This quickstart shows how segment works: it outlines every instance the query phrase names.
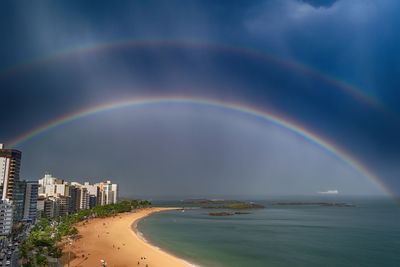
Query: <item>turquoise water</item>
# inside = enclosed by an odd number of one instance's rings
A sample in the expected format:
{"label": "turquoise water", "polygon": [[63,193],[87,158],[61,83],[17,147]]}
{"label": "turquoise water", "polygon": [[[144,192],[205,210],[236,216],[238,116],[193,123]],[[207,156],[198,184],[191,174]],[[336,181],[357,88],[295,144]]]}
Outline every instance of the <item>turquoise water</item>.
{"label": "turquoise water", "polygon": [[137,226],[147,240],[159,247],[189,261],[202,266],[274,266],[278,267],[297,266],[318,266],[331,267],[346,266],[350,267],[359,266],[400,266],[400,208],[391,201],[384,199],[351,199],[345,202],[356,204],[356,207],[285,206],[278,206],[270,205],[271,201],[257,201],[266,205],[266,209],[260,210],[254,210],[251,214],[222,217],[210,217],[206,209],[199,209],[189,210],[183,213],[178,211],[169,211],[156,214],[144,219]]}

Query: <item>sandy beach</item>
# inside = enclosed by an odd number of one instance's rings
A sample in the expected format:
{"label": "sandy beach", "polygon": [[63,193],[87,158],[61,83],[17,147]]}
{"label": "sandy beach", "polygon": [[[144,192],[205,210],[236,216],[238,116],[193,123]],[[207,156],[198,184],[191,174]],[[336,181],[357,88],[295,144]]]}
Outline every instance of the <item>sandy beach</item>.
{"label": "sandy beach", "polygon": [[[132,225],[142,218],[152,213],[173,209],[174,208],[148,208],[132,213],[126,213],[108,218],[99,218],[93,219],[86,223],[81,223],[77,225],[78,230],[81,237],[77,240],[72,242],[72,245],[67,245],[63,248],[67,258],[70,251],[71,253],[71,258],[76,257],[70,261],[70,266],[90,267],[101,266],[100,260],[105,260],[108,267],[149,266],[147,267],[190,266],[190,264],[153,246],[145,241],[132,230]],[[64,266],[68,266],[68,261],[67,259]]]}

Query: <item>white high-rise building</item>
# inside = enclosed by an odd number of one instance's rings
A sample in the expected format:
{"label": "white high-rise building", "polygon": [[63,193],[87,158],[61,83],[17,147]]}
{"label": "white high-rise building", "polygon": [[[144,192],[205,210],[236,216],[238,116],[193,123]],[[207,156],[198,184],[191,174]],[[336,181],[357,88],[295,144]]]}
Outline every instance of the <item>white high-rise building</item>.
{"label": "white high-rise building", "polygon": [[68,196],[69,191],[69,187],[68,183],[65,183],[63,179],[58,178],[54,177],[50,174],[46,174],[43,178],[38,180],[39,188],[38,192],[40,196],[51,197],[64,196]]}
{"label": "white high-rise building", "polygon": [[66,183],[62,183],[64,184],[56,184],[55,191],[55,195],[58,196],[68,196],[69,194],[69,185]]}
{"label": "white high-rise building", "polygon": [[87,188],[82,187],[81,189],[80,204],[80,209],[89,209],[89,205],[90,195],[88,192]]}
{"label": "white high-rise building", "polygon": [[97,196],[99,192],[99,188],[96,184],[94,185],[90,185],[89,182],[85,182],[82,186],[82,187],[87,189],[87,190],[90,195],[93,195],[97,197]]}
{"label": "white high-rise building", "polygon": [[38,192],[39,198],[36,205],[38,214],[42,216],[45,215],[51,218],[52,217],[63,216],[68,213],[74,213],[80,210],[89,209],[99,205],[104,205],[117,203],[118,197],[118,184],[113,184],[110,180],[92,185],[88,181],[83,184],[76,182],[66,182],[62,179],[57,178],[47,173],[43,178],[38,181],[39,188]]}
{"label": "white high-rise building", "polygon": [[0,235],[6,236],[10,234],[12,229],[13,219],[13,209],[12,204],[10,201],[6,199],[7,200],[0,200]]}
{"label": "white high-rise building", "polygon": [[40,189],[41,189],[40,191],[40,195],[47,196],[45,197],[50,196],[54,196],[55,194],[56,189],[56,185],[54,184],[48,184],[50,185],[41,186]]}
{"label": "white high-rise building", "polygon": [[118,197],[118,185],[116,184],[112,184],[111,181],[104,181],[106,182],[102,182],[95,184],[95,185],[99,187],[99,199],[98,203],[101,205],[105,205],[110,204],[117,203]]}
{"label": "white high-rise building", "polygon": [[79,193],[78,199],[79,203],[79,209],[89,209],[90,194],[87,187],[86,186],[76,182],[72,182],[71,185],[78,189]]}
{"label": "white high-rise building", "polygon": [[43,186],[57,184],[61,184],[65,181],[62,179],[54,177],[50,174],[46,173],[44,177],[38,180],[38,182],[39,186]]}

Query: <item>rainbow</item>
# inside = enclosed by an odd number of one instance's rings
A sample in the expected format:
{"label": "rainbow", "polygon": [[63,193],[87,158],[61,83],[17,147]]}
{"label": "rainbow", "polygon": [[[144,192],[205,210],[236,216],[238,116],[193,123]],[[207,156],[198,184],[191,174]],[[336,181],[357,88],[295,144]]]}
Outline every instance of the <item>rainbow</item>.
{"label": "rainbow", "polygon": [[80,53],[97,52],[112,49],[137,48],[156,46],[173,47],[185,47],[203,49],[212,49],[220,51],[230,52],[243,55],[254,59],[276,64],[291,70],[297,71],[328,84],[330,84],[361,102],[383,112],[387,112],[382,103],[376,99],[365,93],[360,89],[343,80],[324,73],[316,69],[301,63],[283,58],[280,58],[271,54],[257,50],[215,43],[207,43],[198,41],[155,40],[141,40],[123,39],[121,40],[114,40],[109,42],[99,43],[91,43],[83,45],[71,47],[52,53],[45,57],[19,64],[8,69],[4,70],[0,74],[0,79],[14,75],[19,72],[25,70],[51,63],[58,59]]}
{"label": "rainbow", "polygon": [[20,146],[22,144],[43,133],[70,122],[98,113],[135,106],[136,107],[161,104],[166,103],[187,104],[218,108],[229,111],[233,111],[269,122],[275,125],[288,130],[302,137],[311,143],[315,144],[350,166],[356,171],[365,177],[374,182],[390,195],[394,196],[378,177],[371,172],[367,167],[337,146],[325,140],[321,137],[298,125],[284,117],[276,115],[271,112],[266,112],[253,107],[246,106],[242,104],[230,102],[226,102],[204,98],[184,97],[151,97],[147,98],[135,98],[111,102],[102,104],[67,114],[54,120],[48,122],[21,135],[10,141],[8,145],[12,147]]}

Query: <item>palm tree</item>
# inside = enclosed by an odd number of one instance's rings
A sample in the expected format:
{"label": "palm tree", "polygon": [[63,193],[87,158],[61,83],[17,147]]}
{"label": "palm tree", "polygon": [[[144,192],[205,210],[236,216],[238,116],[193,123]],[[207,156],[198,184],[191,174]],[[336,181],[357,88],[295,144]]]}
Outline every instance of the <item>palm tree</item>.
{"label": "palm tree", "polygon": [[141,200],[139,203],[141,207],[146,207],[151,206],[151,202],[147,200]]}

